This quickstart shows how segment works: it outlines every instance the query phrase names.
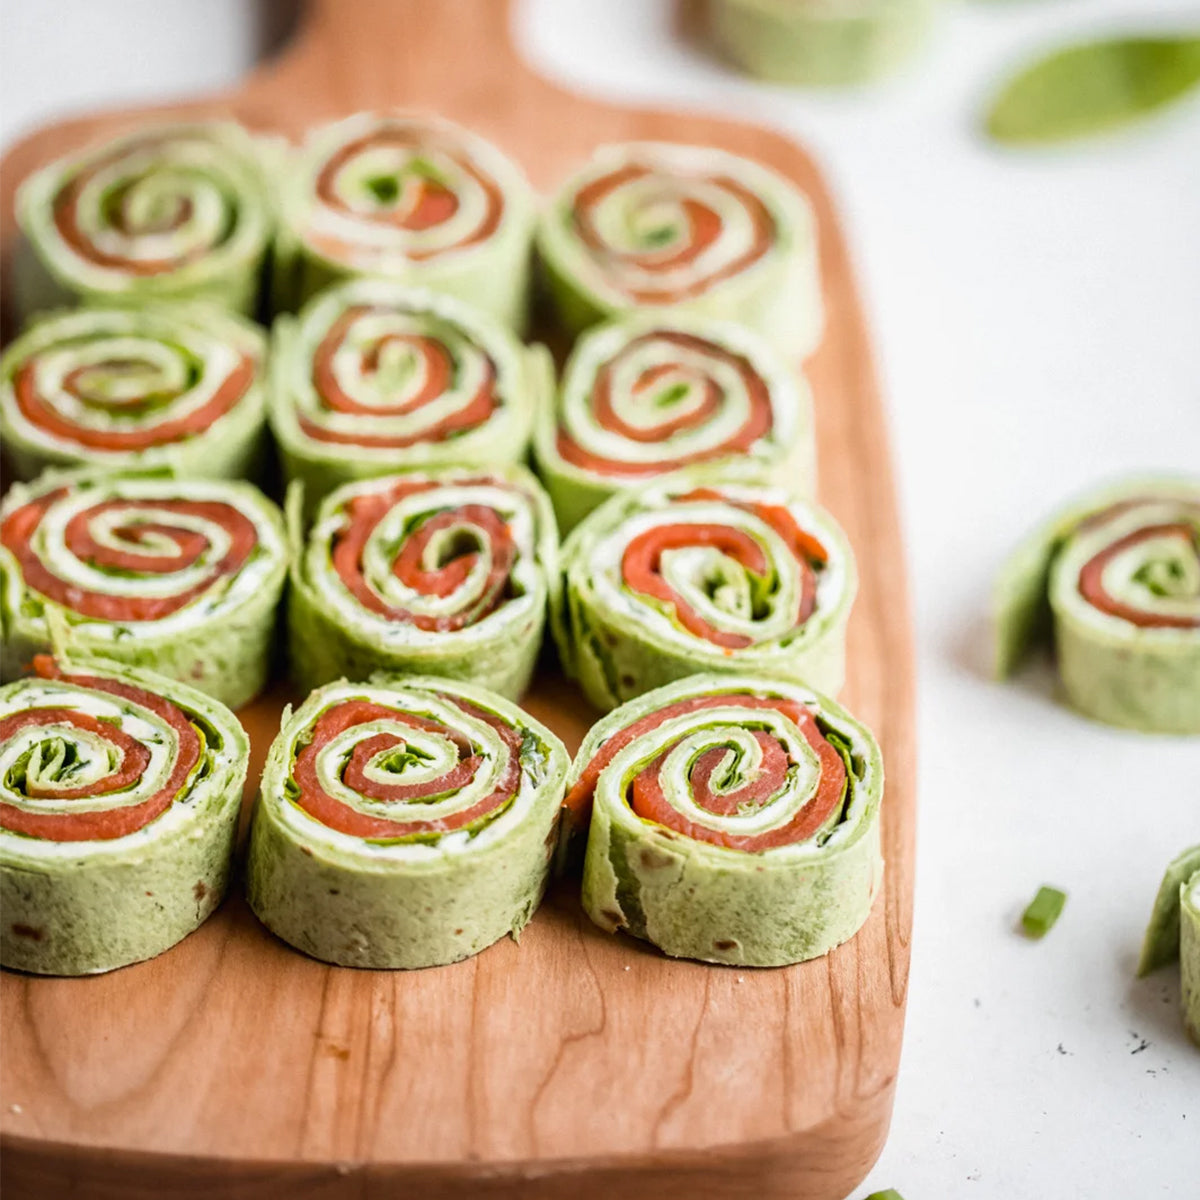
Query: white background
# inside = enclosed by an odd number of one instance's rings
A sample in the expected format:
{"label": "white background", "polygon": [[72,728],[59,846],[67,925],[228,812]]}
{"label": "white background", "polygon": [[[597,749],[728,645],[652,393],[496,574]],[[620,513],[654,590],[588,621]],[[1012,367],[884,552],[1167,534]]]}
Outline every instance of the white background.
{"label": "white background", "polygon": [[[890,413],[906,528],[919,642],[921,778],[917,910],[906,1042],[891,1140],[861,1193],[892,1185],[912,1200],[1105,1200],[1200,1196],[1200,1055],[1182,1036],[1174,973],[1134,980],[1136,950],[1163,864],[1200,835],[1200,741],[1135,736],[1088,723],[1055,703],[1050,671],[1035,667],[1014,685],[994,685],[979,675],[980,626],[989,578],[1004,550],[1070,492],[1106,475],[1146,468],[1200,469],[1200,104],[1193,102],[1147,128],[1084,149],[1021,155],[991,147],[976,134],[979,105],[1006,66],[1055,39],[1119,28],[1200,24],[1198,0],[976,0],[952,6],[927,55],[900,78],[864,93],[812,95],[750,85],[675,39],[666,0],[525,0],[517,41],[542,72],[604,97],[719,108],[786,128],[818,154],[838,198],[860,273]],[[5,139],[67,108],[199,90],[237,77],[263,44],[264,10],[238,0],[4,0],[0,47],[0,111]],[[1022,905],[1043,882],[1070,892],[1064,917],[1044,943],[1029,943],[1013,932]]]}

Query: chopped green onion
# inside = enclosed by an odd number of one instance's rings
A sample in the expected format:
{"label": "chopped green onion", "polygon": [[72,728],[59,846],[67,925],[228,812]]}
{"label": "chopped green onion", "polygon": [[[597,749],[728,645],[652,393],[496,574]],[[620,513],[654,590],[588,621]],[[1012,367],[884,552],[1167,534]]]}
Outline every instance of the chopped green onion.
{"label": "chopped green onion", "polygon": [[1066,902],[1066,893],[1052,887],[1042,886],[1024,912],[1021,919],[1022,926],[1027,936],[1034,938],[1041,938],[1052,928],[1061,914]]}
{"label": "chopped green onion", "polygon": [[894,1189],[889,1188],[884,1190],[873,1193],[865,1199],[867,1200],[904,1200],[903,1195]]}

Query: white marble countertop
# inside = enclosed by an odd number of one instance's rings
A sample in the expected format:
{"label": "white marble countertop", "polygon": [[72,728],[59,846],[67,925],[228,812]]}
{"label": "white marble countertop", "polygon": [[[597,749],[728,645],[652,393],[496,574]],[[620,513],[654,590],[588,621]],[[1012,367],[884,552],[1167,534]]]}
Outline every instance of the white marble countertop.
{"label": "white marble countertop", "polygon": [[[917,907],[907,1034],[892,1132],[880,1162],[856,1195],[891,1185],[911,1200],[1135,1200],[1200,1196],[1200,1055],[1183,1037],[1173,974],[1134,980],[1135,954],[1163,864],[1200,836],[1200,740],[1134,736],[1089,723],[1055,703],[1050,671],[1036,668],[1012,686],[993,685],[978,674],[979,618],[991,572],[1007,547],[1074,488],[1134,468],[1200,469],[1200,109],[1195,102],[1132,134],[1068,153],[1018,155],[991,148],[975,133],[978,104],[1005,65],[1055,38],[1113,28],[1198,22],[1197,0],[1067,0],[953,5],[927,56],[900,78],[865,93],[827,95],[755,87],[675,40],[667,0],[526,0],[519,14],[518,42],[540,71],[600,96],[729,110],[788,130],[818,154],[838,197],[859,269],[891,418],[915,599],[920,677],[920,808]],[[255,55],[263,12],[244,0],[5,0],[0,31],[0,110],[5,140],[63,110],[207,88],[237,77]],[[1019,910],[1042,882],[1070,892],[1063,919],[1043,943],[1030,943],[1013,933]],[[134,49],[117,30],[140,29]]]}

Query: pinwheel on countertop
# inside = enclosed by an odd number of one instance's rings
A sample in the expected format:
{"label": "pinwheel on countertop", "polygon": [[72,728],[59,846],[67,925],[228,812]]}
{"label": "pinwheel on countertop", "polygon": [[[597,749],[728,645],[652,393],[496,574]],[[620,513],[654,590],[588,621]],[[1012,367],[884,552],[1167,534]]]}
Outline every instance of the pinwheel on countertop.
{"label": "pinwheel on countertop", "polygon": [[1053,639],[1061,678],[1069,701],[1084,714],[1112,724],[1151,732],[1200,733],[1200,479],[1147,477],[1110,484],[1076,500],[1040,528],[1011,555],[997,579],[993,599],[995,672],[1001,679],[1012,674],[1035,642]]}

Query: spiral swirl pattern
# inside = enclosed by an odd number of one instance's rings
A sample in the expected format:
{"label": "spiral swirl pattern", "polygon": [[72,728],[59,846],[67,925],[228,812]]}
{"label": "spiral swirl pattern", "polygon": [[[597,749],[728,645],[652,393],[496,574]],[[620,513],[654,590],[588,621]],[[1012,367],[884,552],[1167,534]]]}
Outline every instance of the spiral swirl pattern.
{"label": "spiral swirl pattern", "polygon": [[403,449],[421,441],[440,441],[474,429],[486,422],[498,406],[495,366],[484,350],[453,326],[421,313],[360,305],[346,310],[318,344],[313,361],[314,396],[321,403],[321,410],[300,413],[299,420],[304,433],[315,440]]}
{"label": "spiral swirl pattern", "polygon": [[[390,258],[419,262],[470,249],[494,235],[505,215],[505,196],[501,184],[493,177],[492,166],[501,156],[484,142],[447,123],[384,115],[369,116],[316,132],[312,137],[325,151],[315,170],[314,200],[307,212],[306,241],[328,258],[346,263],[361,271],[386,270]],[[514,169],[503,159],[505,176]]]}
{"label": "spiral swirl pattern", "polygon": [[[371,613],[428,632],[454,632],[488,617],[503,602],[516,554],[516,544],[505,518],[493,505],[465,499],[448,508],[435,483],[403,481],[346,502],[347,523],[344,532],[335,538],[331,559],[345,592]],[[480,480],[480,491],[495,487],[491,481]],[[459,486],[471,491],[471,483],[465,480]]]}
{"label": "spiral swirl pattern", "polygon": [[1052,635],[1066,696],[1084,713],[1109,723],[1162,732],[1200,732],[1200,481],[1148,478],[1110,485],[1068,506],[1014,552],[997,580],[994,599],[996,668],[999,675],[1011,674],[1034,642]]}
{"label": "spiral swirl pattern", "polygon": [[206,294],[211,290],[236,308],[247,310],[257,289],[257,272],[272,231],[254,141],[235,124],[212,123],[161,127],[123,138],[90,152],[59,161],[31,178],[23,187],[17,204],[23,229],[53,275],[69,290],[86,293],[119,293],[148,284],[153,294]]}
{"label": "spiral swirl pattern", "polygon": [[856,586],[853,560],[843,535],[826,514],[778,489],[728,481],[717,473],[681,472],[638,494],[610,502],[575,530],[564,548],[569,612],[565,655],[593,701],[608,706],[702,667],[715,670],[746,669],[752,661],[777,674],[816,680],[830,692],[841,685],[845,624]]}
{"label": "spiral swirl pattern", "polygon": [[302,258],[309,261],[308,278],[299,288],[305,298],[330,278],[348,274],[379,275],[434,288],[479,304],[507,323],[514,323],[524,308],[532,209],[530,189],[518,167],[488,142],[449,122],[398,112],[361,113],[309,133],[284,201],[285,222]]}
{"label": "spiral swirl pattern", "polygon": [[64,674],[54,661],[42,655],[35,664],[39,676],[54,683],[21,691],[21,709],[8,705],[0,721],[0,828],[25,836],[60,841],[108,840],[128,836],[159,817],[179,796],[207,750],[200,730],[178,706],[165,697],[114,679],[80,673]]}
{"label": "spiral swirl pattern", "polygon": [[[574,811],[589,807],[598,779],[620,752],[636,740],[642,744],[634,756],[639,764],[619,785],[632,811],[642,818],[691,839],[746,852],[758,852],[814,839],[837,818],[847,786],[847,768],[840,752],[822,733],[811,710],[793,700],[728,693],[693,698],[669,705],[635,721],[605,742],[574,784],[564,803]],[[647,741],[657,742],[653,758],[645,758]]]}
{"label": "spiral swirl pattern", "polygon": [[35,465],[101,462],[121,465],[177,462],[195,474],[215,476],[245,463],[258,437],[264,417],[260,374],[265,348],[261,335],[248,323],[195,306],[163,305],[152,310],[96,309],[57,314],[38,322],[11,346],[3,358],[0,411],[6,442]]}
{"label": "spiral swirl pattern", "polygon": [[718,461],[760,473],[808,493],[816,473],[809,386],[762,339],[731,323],[664,313],[632,315],[595,329],[579,342],[567,364],[556,414],[547,413],[536,438],[537,457],[564,526],[571,527],[612,491],[650,476],[695,463]]}
{"label": "spiral swirl pattern", "polygon": [[521,778],[519,733],[499,718],[457,697],[429,696],[414,713],[383,702],[352,698],[324,709],[312,728],[309,742],[297,749],[292,776],[297,789],[295,804],[325,827],[354,837],[391,841],[432,837],[462,829],[477,833],[515,801]]}
{"label": "spiral swirl pattern", "polygon": [[[255,678],[265,670],[265,642],[286,569],[285,541],[280,516],[262,495],[247,484],[176,480],[155,476],[50,475],[29,488],[14,488],[0,511],[0,540],[11,564],[18,596],[6,602],[6,626],[12,633],[6,649],[18,657],[22,643],[36,648],[48,639],[47,612],[66,622],[71,636],[95,651],[125,661],[125,655],[211,692],[223,677],[244,702],[236,673],[263,657]],[[226,648],[234,662],[221,661]]]}
{"label": "spiral swirl pattern", "polygon": [[245,734],[230,711],[192,689],[140,671],[84,660],[56,660],[43,654],[34,660],[34,674],[0,688],[0,963],[27,971],[72,975],[107,970],[158,954],[188,934],[217,906],[226,888],[249,752]]}
{"label": "spiral swirl pattern", "polygon": [[544,601],[544,588],[537,587],[538,521],[534,498],[503,477],[450,475],[443,479],[399,476],[352,487],[339,495],[336,515],[328,517],[315,528],[309,555],[326,553],[334,572],[312,570],[313,585],[347,621],[376,616],[386,629],[397,623],[430,633],[453,633],[481,623],[504,606],[528,595],[535,602]]}
{"label": "spiral swirl pattern", "polygon": [[247,890],[254,911],[281,937],[318,958],[355,965],[418,966],[465,957],[526,922],[539,901],[546,878],[567,765],[565,750],[553,735],[510,704],[487,690],[432,677],[400,678],[378,676],[367,684],[336,683],[317,690],[285,723],[269,755],[251,835]]}
{"label": "spiral swirl pattern", "polygon": [[1075,536],[1087,544],[1087,557],[1078,567],[1077,586],[1080,597],[1096,611],[1139,628],[1193,630],[1200,629],[1200,499],[1163,502],[1151,496],[1121,501],[1083,520]]}
{"label": "spiral swirl pattern", "polygon": [[[589,733],[572,770],[565,802],[570,829],[589,828],[584,877],[584,904],[593,920],[609,929],[622,928],[654,942],[671,954],[753,963],[791,961],[821,953],[856,930],[868,911],[878,876],[877,810],[882,783],[878,749],[869,733],[834,704],[801,686],[737,677],[697,676],[651,693],[607,716]],[[847,868],[843,892],[831,891],[821,873]]]}
{"label": "spiral swirl pattern", "polygon": [[386,477],[340,488],[323,503],[309,536],[290,603],[294,670],[303,686],[323,683],[338,677],[365,678],[376,670],[433,673],[480,683],[514,697],[527,685],[540,639],[551,575],[557,573],[553,521],[537,482],[520,467],[506,471],[481,474],[458,470]]}
{"label": "spiral swirl pattern", "polygon": [[[816,276],[815,227],[809,203],[782,178],[754,162],[707,147],[634,143],[603,148],[561,188],[552,212],[544,219],[539,237],[563,311],[573,329],[581,322],[569,318],[573,301],[605,314],[640,307],[681,306],[740,321],[769,335],[791,351],[811,349],[820,333],[821,305]],[[780,304],[789,306],[789,312],[774,311]]]}
{"label": "spiral swirl pattern", "polygon": [[726,279],[750,268],[771,251],[776,232],[773,216],[763,199],[730,175],[683,169],[681,164],[670,172],[657,163],[635,162],[589,179],[574,191],[574,218],[577,235],[608,284],[638,304],[668,305],[696,296]]}
{"label": "spiral swirl pattern", "polygon": [[321,461],[335,482],[409,465],[516,461],[528,440],[534,399],[528,395],[525,350],[503,329],[476,312],[445,297],[373,280],[354,282],[326,292],[305,309],[297,327],[286,326],[279,345],[281,387],[277,389],[272,419],[293,476],[302,474],[305,461]]}
{"label": "spiral swirl pattern", "polygon": [[0,538],[19,563],[27,588],[81,617],[100,622],[164,622],[201,600],[210,608],[237,600],[236,590],[248,592],[260,585],[259,579],[238,577],[258,544],[259,530],[251,517],[225,498],[185,499],[159,484],[122,484],[113,487],[109,498],[101,498],[96,489],[56,487],[8,512],[0,529]]}

